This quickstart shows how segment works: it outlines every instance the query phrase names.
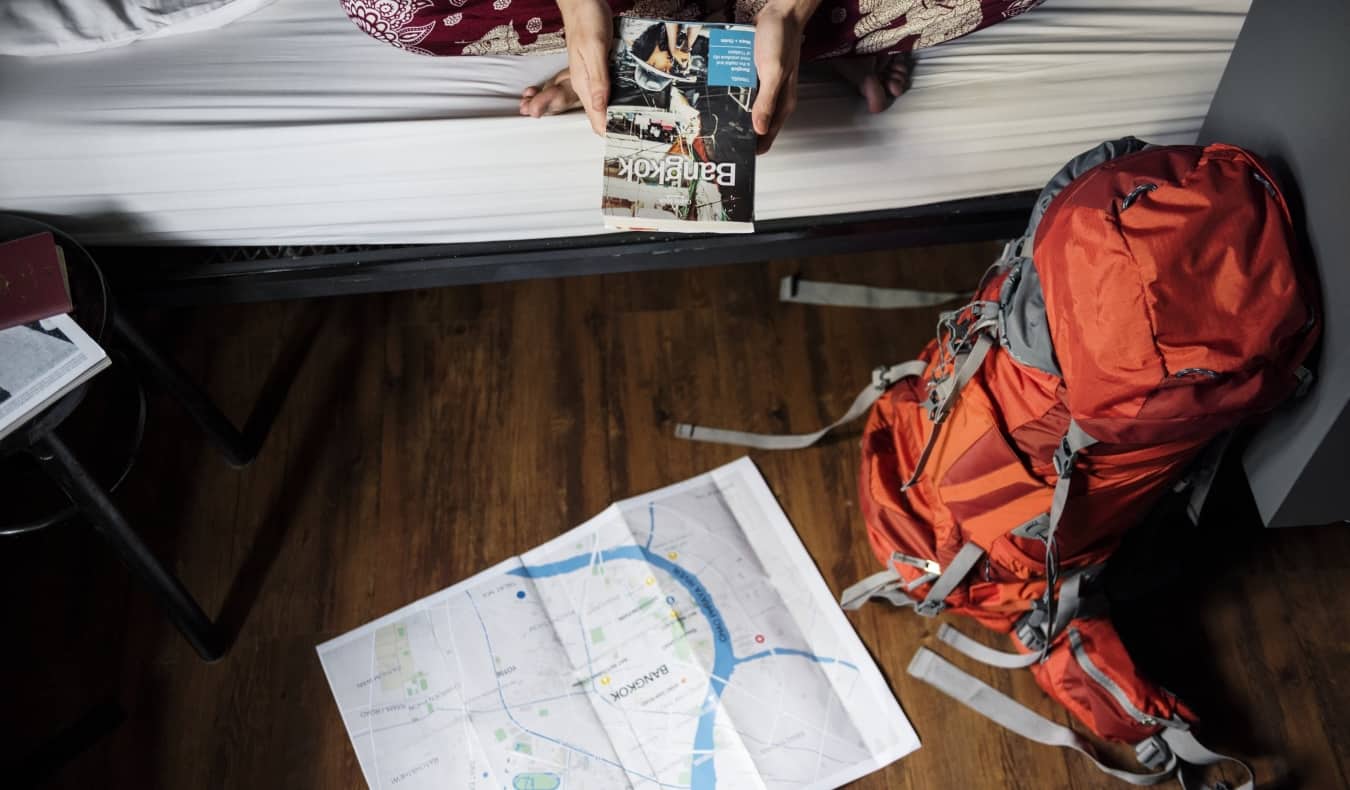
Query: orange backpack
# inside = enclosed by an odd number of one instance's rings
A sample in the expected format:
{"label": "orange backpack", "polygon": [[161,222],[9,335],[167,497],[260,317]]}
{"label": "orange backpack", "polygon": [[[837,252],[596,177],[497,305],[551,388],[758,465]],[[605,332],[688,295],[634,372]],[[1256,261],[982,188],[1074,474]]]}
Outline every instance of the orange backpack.
{"label": "orange backpack", "polygon": [[[1072,159],[1042,190],[1025,236],[1009,244],[967,306],[943,315],[937,338],[912,362],[881,369],[841,423],[870,411],[862,439],[860,499],[871,545],[885,569],[845,591],[841,604],[853,609],[876,597],[929,617],[948,610],[1012,635],[1016,652],[995,651],[944,624],[938,639],[972,658],[1006,668],[1030,668],[1040,685],[1098,737],[1132,744],[1147,773],[1097,767],[1132,784],[1151,785],[1182,776],[1178,768],[1228,760],[1200,745],[1188,731],[1196,716],[1171,694],[1139,675],[1107,615],[1098,577],[1125,532],[1143,519],[1163,494],[1190,480],[1200,501],[1208,486],[1196,468],[1213,469],[1226,431],[1278,405],[1311,379],[1302,365],[1318,335],[1316,290],[1295,258],[1294,234],[1287,205],[1265,165],[1250,153],[1228,145],[1155,147],[1124,137]],[[922,647],[908,671],[1003,725],[1039,742],[1076,749],[1095,761],[1089,746],[1073,731],[1043,718]],[[824,304],[899,306],[932,303],[932,295],[785,280],[784,299]],[[826,432],[784,438],[684,425],[675,430],[683,438],[777,449],[805,446]]]}

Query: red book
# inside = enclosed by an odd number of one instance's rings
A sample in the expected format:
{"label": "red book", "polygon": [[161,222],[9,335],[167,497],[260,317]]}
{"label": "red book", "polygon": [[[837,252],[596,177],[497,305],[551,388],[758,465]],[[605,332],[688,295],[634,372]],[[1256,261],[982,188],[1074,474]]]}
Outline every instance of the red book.
{"label": "red book", "polygon": [[0,244],[0,330],[55,315],[69,313],[72,307],[63,255],[51,233],[44,232]]}

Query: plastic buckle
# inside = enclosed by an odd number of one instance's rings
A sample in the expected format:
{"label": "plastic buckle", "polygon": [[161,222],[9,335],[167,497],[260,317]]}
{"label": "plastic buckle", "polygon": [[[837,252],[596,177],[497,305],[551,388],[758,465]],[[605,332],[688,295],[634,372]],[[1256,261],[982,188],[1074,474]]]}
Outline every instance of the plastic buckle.
{"label": "plastic buckle", "polygon": [[1168,762],[1172,755],[1170,749],[1160,736],[1154,735],[1134,745],[1136,757],[1140,764],[1153,771],[1159,770]]}
{"label": "plastic buckle", "polygon": [[1060,478],[1068,477],[1071,473],[1076,454],[1070,446],[1069,440],[1067,436],[1064,436],[1053,454],[1053,461],[1055,470]]}
{"label": "plastic buckle", "polygon": [[1042,603],[1038,601],[1029,612],[1018,620],[1014,625],[1014,635],[1029,651],[1036,652],[1044,650],[1047,643],[1040,627],[1047,617]]}
{"label": "plastic buckle", "polygon": [[925,409],[930,422],[936,424],[942,421],[945,415],[940,414],[941,404],[939,389],[941,381],[935,379],[929,383],[929,392],[923,403]]}
{"label": "plastic buckle", "polygon": [[873,369],[872,374],[872,386],[877,390],[883,392],[887,390],[894,382],[887,377],[889,370],[888,366],[882,365]]}
{"label": "plastic buckle", "polygon": [[894,570],[896,563],[907,565],[922,570],[929,575],[940,575],[942,571],[941,567],[936,561],[910,555],[899,552],[892,552],[889,563]]}
{"label": "plastic buckle", "polygon": [[1297,399],[1305,397],[1313,385],[1315,377],[1311,370],[1303,366],[1299,366],[1294,372],[1297,383],[1293,397]]}
{"label": "plastic buckle", "polygon": [[893,376],[891,372],[896,368],[903,367],[900,365],[890,366],[882,365],[873,369],[872,374],[872,386],[880,392],[884,392],[901,380],[905,376]]}
{"label": "plastic buckle", "polygon": [[932,617],[936,616],[944,611],[946,607],[945,601],[931,601],[925,600],[915,604],[914,611],[919,615],[925,617]]}

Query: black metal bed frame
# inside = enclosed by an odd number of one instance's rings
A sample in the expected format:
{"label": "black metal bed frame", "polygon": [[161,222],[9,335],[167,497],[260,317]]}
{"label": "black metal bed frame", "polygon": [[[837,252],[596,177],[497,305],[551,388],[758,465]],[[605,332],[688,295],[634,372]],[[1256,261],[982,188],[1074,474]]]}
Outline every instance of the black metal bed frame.
{"label": "black metal bed frame", "polygon": [[164,306],[298,299],[528,279],[743,263],[787,257],[856,253],[913,246],[1012,238],[1023,232],[1037,192],[1027,191],[930,204],[911,208],[759,222],[753,235],[628,234],[499,242],[445,244],[246,247],[107,247],[91,249],[124,299]]}

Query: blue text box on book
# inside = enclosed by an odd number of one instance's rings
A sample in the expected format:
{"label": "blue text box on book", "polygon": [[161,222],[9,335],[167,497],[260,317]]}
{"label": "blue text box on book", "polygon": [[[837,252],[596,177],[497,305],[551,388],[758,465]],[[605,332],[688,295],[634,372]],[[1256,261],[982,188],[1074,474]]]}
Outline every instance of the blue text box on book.
{"label": "blue text box on book", "polygon": [[756,83],[756,75],[753,56],[754,48],[754,33],[750,30],[713,29],[710,33],[709,48],[708,86],[743,87],[753,87]]}

